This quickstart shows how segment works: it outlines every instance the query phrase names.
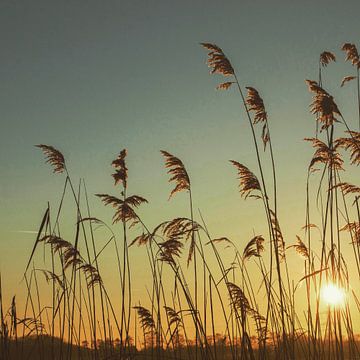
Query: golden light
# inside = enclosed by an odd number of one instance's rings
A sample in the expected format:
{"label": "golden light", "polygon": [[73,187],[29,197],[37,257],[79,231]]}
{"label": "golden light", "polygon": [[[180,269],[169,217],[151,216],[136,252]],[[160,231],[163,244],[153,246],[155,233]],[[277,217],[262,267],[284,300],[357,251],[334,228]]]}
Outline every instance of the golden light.
{"label": "golden light", "polygon": [[333,306],[340,306],[344,304],[346,295],[344,289],[341,288],[335,284],[330,283],[323,285],[321,292],[321,296],[324,302],[325,301],[328,305]]}

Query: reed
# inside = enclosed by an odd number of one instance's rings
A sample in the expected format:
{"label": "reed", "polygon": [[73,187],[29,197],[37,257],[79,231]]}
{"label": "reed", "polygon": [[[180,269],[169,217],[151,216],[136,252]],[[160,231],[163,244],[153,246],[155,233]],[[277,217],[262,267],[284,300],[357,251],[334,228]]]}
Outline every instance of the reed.
{"label": "reed", "polygon": [[[316,125],[312,135],[304,140],[314,151],[306,170],[304,223],[295,239],[288,241],[280,226],[276,148],[271,136],[269,115],[259,91],[240,82],[237,71],[223,50],[215,44],[201,43],[207,51],[207,61],[212,73],[224,78],[216,89],[235,93],[241,104],[241,122],[244,117],[250,129],[256,169],[248,168],[241,159],[229,161],[236,171],[241,201],[254,201],[262,210],[265,234],[256,233],[249,239],[239,244],[227,236],[213,237],[202,213],[196,214],[191,175],[180,158],[167,151],[161,150],[169,180],[174,187],[170,191],[169,200],[179,193],[185,193],[188,205],[188,215],[163,221],[151,230],[140,214],[141,207],[149,202],[144,197],[129,193],[127,150],[123,149],[111,163],[116,194],[96,193],[103,204],[113,208],[112,226],[93,215],[85,182],[81,179],[76,186],[67,167],[65,156],[57,149],[48,145],[37,145],[55,174],[64,178],[57,205],[46,205],[21,283],[27,293],[22,305],[23,313],[19,311],[19,298],[12,297],[8,304],[4,302],[3,291],[4,283],[0,273],[0,359],[209,359],[269,360],[274,359],[360,359],[360,346],[355,327],[355,317],[360,308],[359,296],[353,282],[360,280],[360,185],[348,182],[346,168],[360,165],[360,132],[353,130],[330,91],[325,88],[326,72],[335,66],[336,55],[329,51],[322,52],[318,59],[318,80],[305,80],[312,97],[309,108]],[[141,284],[140,275],[134,273],[131,255],[135,244],[145,252],[150,279],[140,300],[134,296],[134,284]],[[354,74],[343,77],[340,88],[350,87],[350,82],[356,80],[356,105],[359,109],[359,129],[360,125],[359,57],[355,44],[346,43],[342,48],[355,70]],[[65,204],[74,207],[74,234],[65,236],[61,224]],[[114,264],[112,289],[117,288],[115,296],[103,277],[109,251],[113,254]],[[295,278],[288,261],[295,253],[302,259],[304,276],[300,279]],[[233,256],[230,262],[224,253],[229,247]],[[355,274],[349,270],[350,261],[354,264]],[[323,301],[329,302],[323,313]],[[351,251],[351,260],[345,256]]]}

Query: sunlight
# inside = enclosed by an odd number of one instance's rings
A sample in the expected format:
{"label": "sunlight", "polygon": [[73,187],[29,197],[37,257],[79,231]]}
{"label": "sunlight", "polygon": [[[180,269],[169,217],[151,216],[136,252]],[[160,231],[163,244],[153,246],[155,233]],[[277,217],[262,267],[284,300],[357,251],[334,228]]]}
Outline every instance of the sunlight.
{"label": "sunlight", "polygon": [[343,288],[341,288],[335,284],[331,283],[330,283],[323,285],[321,292],[322,299],[329,305],[334,306],[340,306],[344,304],[345,300],[345,292]]}

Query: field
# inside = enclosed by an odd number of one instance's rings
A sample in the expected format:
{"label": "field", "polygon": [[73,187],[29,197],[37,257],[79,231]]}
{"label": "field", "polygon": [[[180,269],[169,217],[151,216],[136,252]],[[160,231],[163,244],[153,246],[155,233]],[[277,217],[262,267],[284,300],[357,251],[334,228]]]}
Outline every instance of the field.
{"label": "field", "polygon": [[[168,201],[175,202],[180,195],[187,201],[187,216],[179,216],[150,227],[141,215],[141,209],[148,201],[143,196],[132,193],[127,160],[129,155],[126,149],[121,150],[112,162],[114,193],[89,194],[84,180],[74,181],[63,153],[49,144],[36,145],[55,174],[63,179],[63,188],[53,190],[59,193],[59,202],[45,207],[20,285],[26,294],[23,299],[13,297],[11,302],[5,302],[1,295],[4,289],[0,280],[0,359],[250,359],[360,359],[360,346],[357,323],[360,306],[358,281],[360,274],[360,185],[348,182],[349,178],[358,181],[358,166],[360,162],[360,99],[359,75],[360,59],[356,46],[346,42],[339,51],[345,56],[351,75],[344,76],[341,86],[353,89],[358,119],[346,119],[329,89],[325,89],[326,76],[338,56],[327,50],[318,55],[318,79],[306,80],[311,99],[310,111],[314,119],[303,145],[313,147],[313,155],[305,172],[308,176],[303,197],[306,204],[303,226],[296,239],[287,239],[282,231],[279,213],[279,194],[276,155],[271,132],[271,119],[266,110],[265,103],[257,89],[244,86],[238,78],[235,65],[220,47],[211,43],[202,43],[211,73],[222,80],[215,88],[239,99],[239,119],[249,127],[251,136],[229,162],[234,174],[234,197],[239,196],[235,189],[237,184],[242,201],[262,209],[262,218],[254,219],[255,230],[252,237],[241,243],[225,236],[214,237],[206,223],[206,210],[194,202],[191,173],[187,172],[186,161],[173,154],[171,149],[160,151],[171,188]],[[112,219],[100,219],[90,210],[89,199],[95,196],[114,213]],[[241,150],[251,147],[257,166],[251,169],[241,162]],[[301,258],[303,276],[299,279],[294,274],[293,262],[288,260],[289,254]],[[71,216],[75,229],[70,235],[62,227],[63,216]],[[147,263],[137,265],[130,254],[136,250],[146,254]],[[110,285],[103,278],[103,269],[112,262]],[[256,223],[262,223],[266,233],[256,233]],[[225,210],[219,210],[218,218],[226,216]],[[140,285],[145,296],[138,297]],[[143,278],[149,279],[144,287]]]}

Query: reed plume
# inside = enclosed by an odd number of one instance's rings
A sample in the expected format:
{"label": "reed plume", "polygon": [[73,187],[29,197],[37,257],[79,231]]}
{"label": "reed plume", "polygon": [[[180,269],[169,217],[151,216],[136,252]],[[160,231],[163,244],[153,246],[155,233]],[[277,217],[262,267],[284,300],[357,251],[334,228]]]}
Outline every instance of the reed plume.
{"label": "reed plume", "polygon": [[264,238],[260,235],[258,235],[251,239],[245,247],[243,253],[243,259],[245,260],[249,259],[254,256],[256,257],[260,257],[262,252],[264,251],[264,247],[263,242],[264,244]]}
{"label": "reed plume", "polygon": [[306,80],[310,91],[314,94],[312,103],[310,105],[310,109],[311,113],[316,115],[318,120],[322,125],[321,130],[326,129],[333,125],[336,122],[338,122],[336,116],[342,116],[340,111],[334,101],[334,98],[315,81],[311,80]]}
{"label": "reed plume", "polygon": [[351,222],[349,223],[348,223],[339,230],[343,231],[347,231],[350,232],[354,234],[354,238],[353,242],[354,242],[358,245],[360,245],[360,222]]}
{"label": "reed plume", "polygon": [[360,194],[360,187],[357,186],[346,182],[340,182],[342,183],[338,183],[332,187],[335,188],[340,188],[342,192],[344,195],[353,194]]}
{"label": "reed plume", "polygon": [[168,182],[174,182],[176,185],[174,189],[170,193],[169,199],[178,192],[183,191],[190,191],[190,180],[187,172],[184,165],[180,159],[174,156],[166,151],[162,150],[161,152],[165,159],[165,167],[168,168],[168,173],[171,177]]}
{"label": "reed plume", "polygon": [[260,197],[259,195],[253,195],[252,193],[253,191],[257,191],[261,192],[261,189],[260,184],[256,176],[245,166],[236,161],[232,160],[229,161],[237,168],[240,184],[239,182],[240,193],[245,199],[249,197],[257,198],[261,198]]}
{"label": "reed plume", "polygon": [[188,266],[191,261],[195,250],[195,236],[196,232],[200,229],[200,225],[192,219],[184,218],[176,218],[164,224],[164,230],[163,228],[164,235],[171,239],[181,239],[185,241],[191,240],[187,261]]}
{"label": "reed plume", "polygon": [[350,157],[351,163],[355,165],[359,165],[360,163],[360,132],[352,131],[347,131],[347,133],[351,136],[347,138],[343,137],[339,138],[334,141],[335,145],[335,147],[340,147],[350,151]]}
{"label": "reed plume", "polygon": [[48,145],[41,144],[39,145],[34,145],[39,148],[43,151],[43,152],[46,158],[46,163],[49,163],[53,168],[53,172],[56,173],[60,173],[64,172],[65,168],[65,161],[64,157],[61,152],[53,147]]}
{"label": "reed plume", "polygon": [[122,222],[129,222],[130,226],[134,226],[138,221],[138,217],[134,209],[139,207],[142,203],[147,203],[146,199],[142,197],[137,195],[133,195],[128,197],[123,200],[111,195],[105,194],[96,194],[96,196],[100,197],[104,204],[113,206],[116,210],[113,216],[113,223]]}
{"label": "reed plume", "polygon": [[326,165],[332,169],[343,170],[343,160],[340,155],[338,151],[337,151],[340,145],[335,141],[334,147],[329,147],[327,144],[320,140],[315,138],[306,138],[303,140],[311,142],[313,146],[316,150],[311,161],[309,166],[309,170],[312,170],[316,164],[321,163]]}
{"label": "reed plume", "polygon": [[320,59],[319,59],[321,66],[325,67],[331,62],[335,62],[336,60],[336,58],[334,54],[328,51],[325,51],[320,54]]}
{"label": "reed plume", "polygon": [[306,259],[308,260],[309,258],[309,253],[308,249],[305,244],[297,234],[296,236],[297,240],[295,244],[290,246],[289,247],[289,248],[293,247],[296,251],[296,252],[302,256]]}
{"label": "reed plume", "polygon": [[246,87],[248,94],[247,92],[246,102],[249,106],[249,111],[251,111],[255,112],[254,121],[253,119],[254,124],[261,122],[266,122],[267,120],[267,115],[264,104],[263,100],[256,89],[252,87]]}
{"label": "reed plume", "polygon": [[134,238],[132,242],[129,245],[129,247],[135,244],[136,244],[139,246],[145,245],[148,244],[151,239],[153,235],[150,233],[144,233],[143,231],[143,233]]}
{"label": "reed plume", "polygon": [[355,44],[350,43],[346,43],[342,46],[342,50],[346,53],[346,60],[344,61],[349,61],[355,66],[358,68],[360,67],[360,63],[358,51]]}
{"label": "reed plume", "polygon": [[[356,77],[352,77],[357,79],[357,97],[358,107],[358,111],[359,131],[360,129],[360,80],[359,82],[360,74],[359,70],[360,68],[360,60],[358,51],[355,44],[350,43],[346,43],[342,46],[342,50],[345,51],[346,55],[346,61],[350,61],[352,65],[356,68]],[[346,78],[351,78],[350,76]]]}
{"label": "reed plume", "polygon": [[85,275],[87,283],[87,287],[90,289],[91,288],[97,284],[102,285],[102,279],[97,268],[90,264],[82,264],[79,268],[79,270],[82,270]]}
{"label": "reed plume", "polygon": [[155,322],[152,316],[150,311],[144,307],[140,306],[135,306],[132,308],[136,309],[140,320],[141,325],[144,331],[144,333],[147,333],[153,331],[155,328]]}
{"label": "reed plume", "polygon": [[62,256],[64,264],[64,270],[65,270],[71,266],[73,266],[75,267],[82,264],[83,261],[82,260],[79,252],[74,246],[70,245],[63,250]]}
{"label": "reed plume", "polygon": [[173,325],[171,324],[176,324],[177,326],[182,323],[181,316],[180,318],[179,312],[176,311],[172,308],[168,306],[164,306],[164,308],[169,319],[169,326]]}
{"label": "reed plume", "polygon": [[347,76],[343,78],[340,86],[342,87],[347,83],[357,78],[357,76]]}
{"label": "reed plume", "polygon": [[254,124],[261,123],[263,124],[262,131],[262,136],[261,136],[265,151],[267,143],[270,139],[270,135],[268,125],[267,112],[266,112],[263,100],[256,89],[252,87],[246,87],[247,91],[246,102],[249,107],[248,110],[255,113],[253,121]]}
{"label": "reed plume", "polygon": [[206,43],[200,43],[205,49],[209,50],[207,63],[211,70],[211,74],[219,74],[225,76],[229,76],[234,75],[234,70],[230,62],[227,58],[223,52],[221,48],[214,44]]}
{"label": "reed plume", "polygon": [[175,261],[174,256],[179,257],[180,257],[182,248],[183,248],[183,244],[178,239],[174,238],[173,238],[166,241],[159,243],[160,249],[160,255],[159,260],[162,261],[166,262],[166,263],[175,265]]}
{"label": "reed plume", "polygon": [[181,238],[185,240],[186,241],[191,238],[194,232],[198,231],[201,227],[198,223],[190,219],[183,217],[179,218],[176,218],[170,221],[166,222],[163,226],[163,232],[166,236],[171,238],[174,237]]}
{"label": "reed plume", "polygon": [[245,311],[247,311],[251,308],[248,300],[246,296],[240,287],[233,283],[229,282],[228,281],[227,285],[231,298],[232,305],[237,308]]}
{"label": "reed plume", "polygon": [[220,83],[219,85],[216,86],[217,91],[218,90],[227,90],[236,82],[231,81],[229,82]]}
{"label": "reed plume", "polygon": [[48,284],[49,283],[54,280],[60,287],[60,288],[64,289],[65,287],[64,281],[62,280],[60,276],[51,271],[45,270],[41,270],[41,271],[45,277],[45,278]]}
{"label": "reed plume", "polygon": [[115,169],[115,173],[111,175],[113,177],[115,181],[115,185],[119,184],[120,183],[122,184],[124,188],[127,188],[127,184],[128,170],[126,166],[125,159],[127,155],[127,150],[123,149],[115,160],[112,161],[112,165]]}

